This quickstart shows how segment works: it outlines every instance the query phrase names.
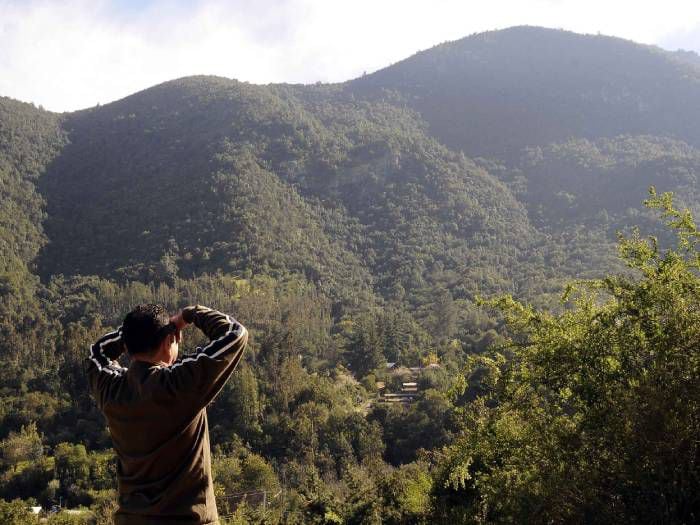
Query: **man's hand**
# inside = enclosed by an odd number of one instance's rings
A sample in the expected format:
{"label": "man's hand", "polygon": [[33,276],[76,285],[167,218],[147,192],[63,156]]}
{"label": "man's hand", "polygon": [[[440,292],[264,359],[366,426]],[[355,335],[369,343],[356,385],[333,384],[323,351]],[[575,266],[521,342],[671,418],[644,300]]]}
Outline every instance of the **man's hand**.
{"label": "man's hand", "polygon": [[176,340],[179,344],[182,339],[182,331],[188,324],[183,317],[182,310],[178,313],[170,318],[170,322],[175,325],[176,329]]}
{"label": "man's hand", "polygon": [[181,310],[179,313],[175,315],[170,318],[170,322],[174,324],[176,327],[178,331],[180,331],[186,327],[188,323],[187,322],[183,317],[183,314]]}

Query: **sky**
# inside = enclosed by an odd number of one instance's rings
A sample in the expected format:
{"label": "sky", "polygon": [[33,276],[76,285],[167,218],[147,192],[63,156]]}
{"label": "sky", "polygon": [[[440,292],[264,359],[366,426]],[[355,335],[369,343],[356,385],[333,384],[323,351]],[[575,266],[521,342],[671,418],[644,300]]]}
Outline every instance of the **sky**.
{"label": "sky", "polygon": [[520,25],[535,25],[587,33],[612,35],[673,50],[680,48],[700,52],[700,0],[684,0],[385,0],[0,0],[0,94],[39,105],[54,111],[71,111],[113,101],[167,80],[195,74],[212,74],[260,84],[281,82],[304,83],[343,81],[380,69],[434,45],[484,31]]}

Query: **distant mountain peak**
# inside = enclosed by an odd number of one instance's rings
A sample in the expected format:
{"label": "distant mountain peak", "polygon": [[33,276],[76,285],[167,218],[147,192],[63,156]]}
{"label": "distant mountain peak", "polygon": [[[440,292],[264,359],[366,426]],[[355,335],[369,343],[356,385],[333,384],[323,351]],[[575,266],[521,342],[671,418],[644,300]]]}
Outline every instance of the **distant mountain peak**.
{"label": "distant mountain peak", "polygon": [[529,26],[518,26],[474,35],[433,47],[386,68],[348,83],[348,88],[358,95],[373,98],[385,97],[387,92],[400,93],[405,104],[418,111],[429,125],[432,133],[451,148],[477,156],[514,157],[524,147],[555,142],[564,137],[590,138],[623,134],[653,134],[680,138],[696,145],[700,144],[700,70],[693,55],[682,55],[615,37],[579,34],[568,31]]}

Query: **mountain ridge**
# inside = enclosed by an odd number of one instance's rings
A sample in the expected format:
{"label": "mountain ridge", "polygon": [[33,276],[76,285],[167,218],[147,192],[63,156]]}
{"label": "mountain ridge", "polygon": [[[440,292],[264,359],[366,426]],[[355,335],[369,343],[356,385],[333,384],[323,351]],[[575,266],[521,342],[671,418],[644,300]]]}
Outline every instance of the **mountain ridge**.
{"label": "mountain ridge", "polygon": [[[438,45],[374,73],[342,83],[314,85],[286,84],[257,85],[216,76],[192,76],[165,82],[102,106],[51,116],[69,140],[36,181],[46,204],[44,226],[48,239],[35,263],[45,280],[56,274],[94,273],[109,278],[151,280],[220,272],[300,273],[337,298],[378,294],[386,298],[422,295],[421,289],[444,285],[461,298],[480,293],[524,289],[562,275],[591,275],[609,263],[614,227],[624,227],[635,218],[575,180],[582,175],[575,158],[608,148],[623,156],[637,148],[641,167],[646,146],[680,152],[700,138],[692,107],[677,119],[680,106],[699,99],[700,71],[685,65],[671,53],[619,39],[531,27],[517,27],[470,36]],[[650,175],[645,181],[668,189],[692,187],[692,179],[674,180],[674,170],[694,170],[695,156],[666,155],[660,179]],[[527,148],[540,148],[538,155],[570,156],[551,160],[565,170],[551,185],[534,169],[549,169],[549,178],[560,175],[536,161]],[[567,226],[592,228],[593,236],[576,249],[558,216],[568,214],[578,218]],[[267,207],[265,199],[251,208],[234,188],[262,190],[275,206]],[[655,128],[640,134],[645,122],[664,110],[666,103],[676,109]],[[662,82],[638,89],[635,80],[660,70]],[[554,215],[541,215],[542,203],[553,203]],[[632,141],[627,150],[615,148],[615,139]],[[535,186],[558,188],[555,196],[540,191]],[[663,122],[675,122],[678,126],[666,134]],[[605,139],[610,142],[593,147],[584,142]],[[609,77],[627,60],[628,69]]]}
{"label": "mountain ridge", "polygon": [[568,31],[527,27],[516,27],[505,30],[481,33],[426,50],[382,70],[350,82],[351,87],[368,96],[381,97],[381,90],[391,89],[403,93],[405,104],[417,110],[430,125],[431,133],[452,149],[463,150],[467,155],[506,157],[512,159],[523,147],[543,144],[573,137],[587,138],[625,134],[670,134],[694,144],[700,144],[700,129],[696,124],[700,115],[700,69],[674,58],[674,53],[614,37],[582,35]]}

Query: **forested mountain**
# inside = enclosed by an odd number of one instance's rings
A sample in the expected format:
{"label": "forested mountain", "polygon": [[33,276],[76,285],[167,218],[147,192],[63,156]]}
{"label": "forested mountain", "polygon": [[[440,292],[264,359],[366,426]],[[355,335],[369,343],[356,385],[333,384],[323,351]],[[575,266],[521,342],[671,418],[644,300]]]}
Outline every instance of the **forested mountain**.
{"label": "forested mountain", "polygon": [[[693,145],[700,139],[697,122],[699,70],[661,50],[617,39],[525,27],[477,35],[438,46],[362,79],[335,86],[256,86],[219,78],[198,77],[169,82],[108,105],[64,116],[71,143],[40,181],[47,204],[50,244],[38,260],[42,275],[78,273],[144,279],[218,271],[301,272],[336,297],[352,295],[348,290],[388,293],[434,285],[429,276],[433,268],[447,268],[457,273],[448,288],[459,284],[471,291],[517,290],[534,276],[513,271],[530,267],[541,278],[556,265],[551,250],[561,252],[563,239],[544,240],[537,228],[546,232],[561,220],[599,223],[594,231],[604,237],[620,226],[619,215],[635,214],[649,184],[686,192],[688,184],[672,173],[685,170],[693,179]],[[561,274],[579,273],[581,267],[562,260]],[[600,269],[602,254],[590,253],[589,269]],[[601,176],[615,178],[619,187],[598,183]],[[599,153],[600,140],[610,141],[609,153]],[[474,163],[459,152],[488,157]],[[475,267],[492,270],[478,276]],[[83,206],[73,206],[79,195]],[[547,212],[537,209],[545,201]]]}
{"label": "forested mountain", "polygon": [[[514,281],[512,270],[523,255],[524,243],[536,238],[522,206],[502,183],[471,161],[445,148],[424,133],[417,115],[387,104],[358,101],[333,86],[311,95],[291,86],[259,87],[216,78],[192,78],[165,84],[110,105],[66,116],[64,124],[72,141],[40,181],[50,218],[45,225],[52,241],[40,259],[42,275],[82,273],[128,278],[162,278],[179,273],[189,277],[206,272],[300,272],[336,298],[370,292],[397,293],[422,287],[437,266],[457,272],[451,286],[459,279],[474,289]],[[493,269],[478,279],[472,268]],[[496,258],[509,259],[511,264],[494,264]]]}
{"label": "forested mountain", "polygon": [[[650,186],[675,193],[675,206],[700,212],[700,68],[695,54],[666,51],[614,38],[521,26],[442,44],[375,73],[340,84],[260,86],[217,77],[189,77],[162,84],[106,105],[60,115],[0,97],[0,473],[0,498],[87,505],[103,518],[113,503],[113,464],[104,423],[87,394],[81,368],[85,348],[139,302],[162,302],[171,310],[196,301],[231,312],[251,329],[252,339],[247,359],[210,410],[220,504],[234,511],[224,496],[260,490],[281,496],[267,507],[240,505],[234,523],[466,523],[639,521],[693,522],[698,505],[671,495],[678,486],[692,494],[698,468],[679,481],[661,467],[674,464],[673,454],[635,436],[632,428],[647,428],[652,422],[635,408],[641,401],[682,415],[664,421],[660,432],[675,433],[671,444],[691,459],[695,417],[697,363],[692,353],[673,353],[693,343],[696,283],[692,258],[697,233],[688,216],[674,215],[667,197],[652,199],[653,210],[642,205]],[[601,277],[611,272],[616,277],[593,284],[611,303],[582,294],[576,304],[558,299],[568,280]],[[679,250],[666,258],[631,234],[635,226],[659,236],[660,247],[674,246],[681,231]],[[400,391],[406,381],[420,389],[412,404],[379,403],[378,393]],[[503,293],[556,313],[541,314],[510,300],[495,301],[498,313],[477,305],[479,298]],[[657,508],[641,510],[642,493],[655,483]],[[643,456],[657,477],[648,480],[633,462]],[[653,389],[656,380],[671,384],[674,398]],[[615,234],[631,235],[618,260]],[[668,230],[659,219],[659,211],[676,220]],[[680,365],[690,370],[679,379],[668,371]],[[15,508],[0,501],[0,519]],[[664,317],[664,305],[671,305],[677,318]],[[657,356],[649,340],[669,351]],[[513,453],[521,445],[537,456]],[[675,397],[689,400],[681,412]],[[614,449],[617,461],[603,460]]]}
{"label": "forested mountain", "polygon": [[696,146],[700,145],[700,71],[695,54],[679,55],[617,38],[574,34],[570,32],[532,27],[515,27],[505,30],[482,33],[437,46],[375,73],[350,82],[349,88],[366,96],[383,99],[388,90],[400,93],[402,103],[419,111],[430,127],[430,131],[445,144],[468,155],[508,158],[519,153],[523,147],[558,142],[574,137],[586,138],[611,137],[622,134],[649,134],[675,137]]}
{"label": "forested mountain", "polygon": [[15,360],[25,347],[24,340],[35,340],[37,330],[43,323],[44,315],[38,301],[39,279],[32,271],[35,258],[47,241],[42,225],[46,217],[45,201],[36,189],[36,183],[65,143],[65,135],[60,128],[58,116],[26,104],[0,97],[0,319],[0,349],[4,359]]}
{"label": "forested mountain", "polygon": [[5,98],[0,98],[0,177],[2,196],[0,203],[0,271],[5,272],[34,260],[45,241],[42,224],[45,217],[44,202],[36,190],[35,184],[39,177],[45,173],[48,165],[64,143],[63,134],[60,128],[58,116],[26,104]]}

